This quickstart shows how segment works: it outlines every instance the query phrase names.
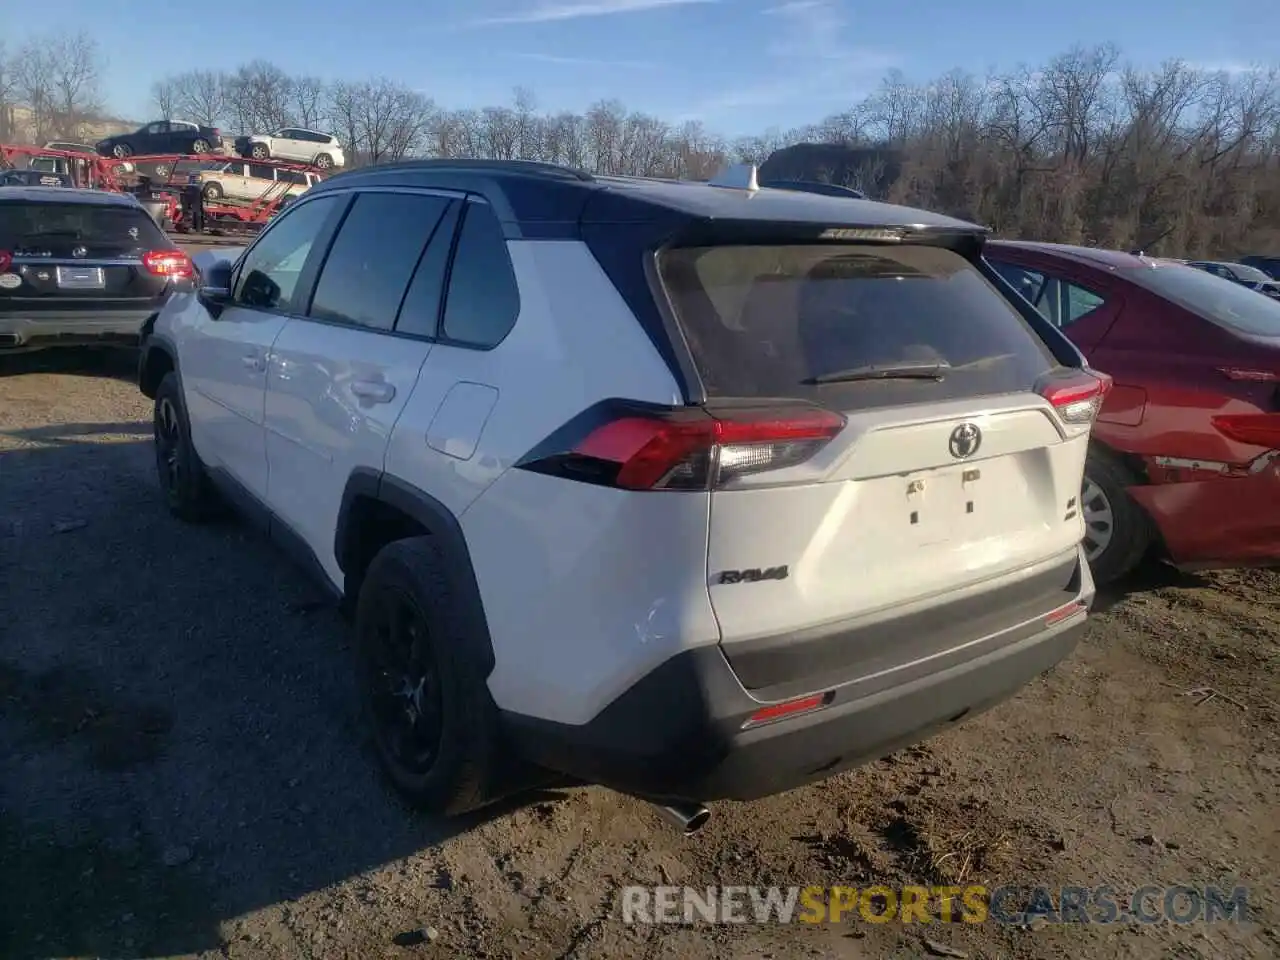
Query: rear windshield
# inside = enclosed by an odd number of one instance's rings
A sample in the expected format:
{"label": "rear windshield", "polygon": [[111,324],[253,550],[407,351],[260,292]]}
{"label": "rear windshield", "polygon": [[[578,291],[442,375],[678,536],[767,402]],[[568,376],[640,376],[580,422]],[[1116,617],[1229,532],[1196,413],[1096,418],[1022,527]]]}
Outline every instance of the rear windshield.
{"label": "rear windshield", "polygon": [[120,252],[169,248],[170,244],[151,217],[142,208],[132,206],[0,200],[0,249],[12,251],[50,251],[56,255],[64,252],[63,247],[85,246],[90,252]]}
{"label": "rear windshield", "polygon": [[1195,268],[1176,265],[1141,269],[1133,272],[1132,277],[1139,285],[1219,325],[1240,333],[1257,336],[1280,337],[1280,302],[1239,284]]}
{"label": "rear windshield", "polygon": [[48,171],[41,167],[33,165],[39,161],[33,161],[32,169],[0,171],[0,186],[51,186],[56,187],[69,185],[69,176],[55,171]]}
{"label": "rear windshield", "polygon": [[[662,254],[659,269],[710,397],[804,397],[847,409],[948,400],[1029,390],[1037,378],[1057,365],[1044,342],[972,264],[951,250],[928,246],[804,245],[798,246],[730,246],[671,249]],[[903,379],[816,383],[806,381],[870,366],[917,366],[944,363],[942,379]]]}
{"label": "rear windshield", "polygon": [[1231,272],[1239,279],[1254,282],[1268,282],[1271,278],[1260,269],[1242,264],[1235,263],[1227,265]]}
{"label": "rear windshield", "polygon": [[1268,273],[1273,278],[1280,274],[1280,258],[1257,256],[1250,256],[1241,260]]}

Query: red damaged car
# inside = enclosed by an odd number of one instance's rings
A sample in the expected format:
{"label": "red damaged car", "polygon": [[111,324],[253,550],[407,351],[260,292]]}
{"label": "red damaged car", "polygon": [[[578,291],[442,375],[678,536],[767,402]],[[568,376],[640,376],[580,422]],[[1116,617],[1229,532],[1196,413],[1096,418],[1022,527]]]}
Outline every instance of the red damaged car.
{"label": "red damaged car", "polygon": [[1102,584],[1126,574],[1153,546],[1181,569],[1198,569],[1280,564],[1280,302],[1237,284],[1185,265],[1119,252],[1043,243],[991,241],[985,255],[997,272],[1069,337],[1097,368],[1115,380],[1094,428],[1081,501],[1086,526],[1085,545],[1096,580]]}

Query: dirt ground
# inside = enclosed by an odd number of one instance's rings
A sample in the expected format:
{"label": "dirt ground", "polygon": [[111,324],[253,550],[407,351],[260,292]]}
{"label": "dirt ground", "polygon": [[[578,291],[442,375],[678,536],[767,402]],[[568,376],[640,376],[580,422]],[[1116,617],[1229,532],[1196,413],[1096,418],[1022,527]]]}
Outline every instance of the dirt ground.
{"label": "dirt ground", "polygon": [[[904,754],[818,785],[754,804],[717,804],[704,831],[688,839],[663,826],[644,803],[594,788],[530,796],[461,825],[434,822],[406,811],[379,779],[356,710],[345,627],[275,549],[236,523],[188,529],[168,517],[157,494],[149,441],[150,407],[132,385],[130,364],[77,355],[0,360],[0,958],[58,957],[351,958],[869,958],[940,956],[980,958],[1269,957],[1279,956],[1280,575],[1263,571],[1179,577],[1152,566],[1121,593],[1104,598],[1079,651],[1012,701]],[[1250,885],[1252,917],[1246,924],[1000,925],[623,925],[618,893],[625,884],[875,884],[1100,885],[1130,892],[1145,884]]]}

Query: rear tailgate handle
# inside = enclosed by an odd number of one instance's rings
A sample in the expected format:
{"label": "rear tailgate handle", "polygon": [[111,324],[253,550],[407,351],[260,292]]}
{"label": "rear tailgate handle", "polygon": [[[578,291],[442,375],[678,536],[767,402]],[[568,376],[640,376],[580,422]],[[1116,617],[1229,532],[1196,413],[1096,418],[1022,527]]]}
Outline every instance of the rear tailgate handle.
{"label": "rear tailgate handle", "polygon": [[356,397],[376,403],[388,403],[395,397],[395,387],[389,383],[378,381],[352,381],[351,390]]}

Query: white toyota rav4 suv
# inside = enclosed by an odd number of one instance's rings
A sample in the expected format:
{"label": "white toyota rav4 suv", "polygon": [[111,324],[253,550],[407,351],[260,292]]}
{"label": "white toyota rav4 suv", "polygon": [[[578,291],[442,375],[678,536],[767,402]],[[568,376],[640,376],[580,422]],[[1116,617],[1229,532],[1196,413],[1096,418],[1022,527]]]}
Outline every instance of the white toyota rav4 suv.
{"label": "white toyota rav4 suv", "polygon": [[146,332],[139,386],[154,402],[156,464],[170,510],[187,520],[229,501],[266,524],[354,614],[360,677],[380,759],[395,784],[422,807],[452,815],[492,799],[504,768],[547,769],[653,800],[688,830],[706,820],[702,800],[768,796],[884,755],[1004,699],[1065,656],[1080,637],[1095,590],[1081,548],[1080,488],[1090,429],[1108,384],[1053,327],[1009,292],[983,259],[984,230],[966,222],[871,201],[759,188],[750,167],[704,183],[601,177],[532,162],[416,161],[346,172],[315,186],[232,261],[202,257],[198,292],[175,295]]}

